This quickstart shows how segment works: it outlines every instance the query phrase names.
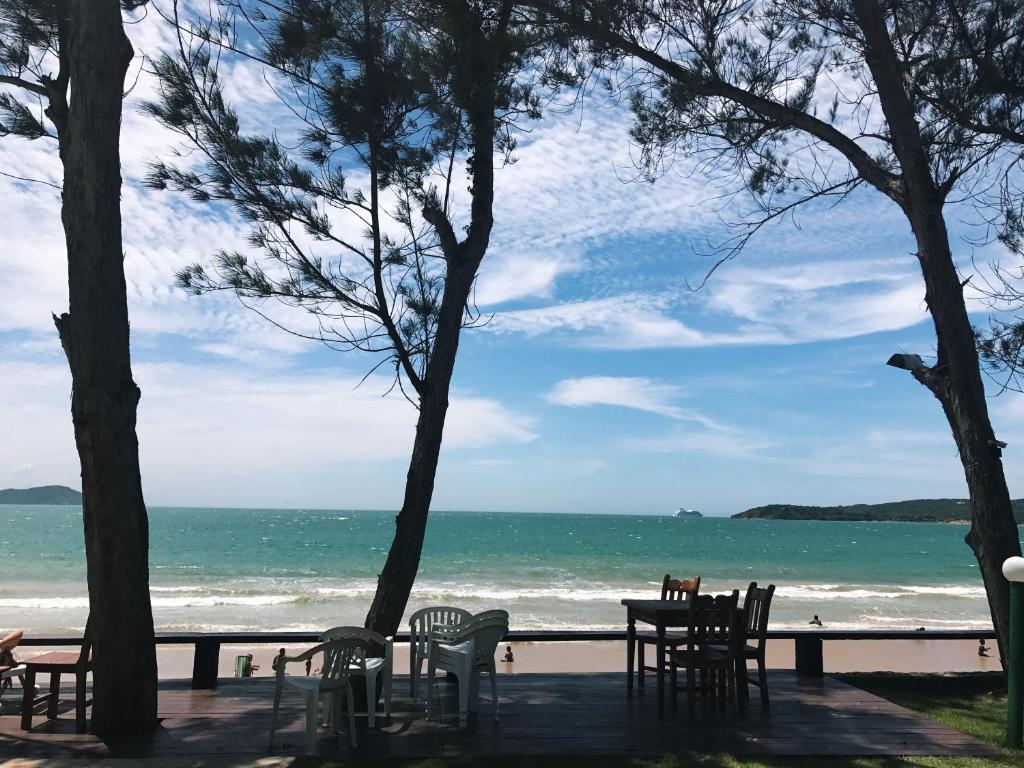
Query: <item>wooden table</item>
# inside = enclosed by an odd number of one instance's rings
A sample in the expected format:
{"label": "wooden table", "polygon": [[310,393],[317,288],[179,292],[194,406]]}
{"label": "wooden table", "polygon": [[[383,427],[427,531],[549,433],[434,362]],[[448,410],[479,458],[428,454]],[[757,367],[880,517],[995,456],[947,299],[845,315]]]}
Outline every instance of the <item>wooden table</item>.
{"label": "wooden table", "polygon": [[634,681],[634,660],[636,640],[636,621],[656,626],[656,670],[658,702],[661,707],[664,703],[665,669],[664,663],[666,627],[689,627],[689,602],[676,600],[644,599],[622,599],[621,604],[627,607],[627,694],[632,696]]}
{"label": "wooden table", "polygon": [[[62,673],[76,674],[76,731],[83,734],[86,729],[86,675],[89,670],[89,662],[82,662],[80,652],[51,652],[20,662],[25,668],[24,677],[21,728],[26,731],[30,730],[35,705],[47,701],[47,719],[55,719],[57,715],[60,686],[60,677]],[[49,692],[35,697],[35,680],[37,673],[46,673],[50,675]]]}

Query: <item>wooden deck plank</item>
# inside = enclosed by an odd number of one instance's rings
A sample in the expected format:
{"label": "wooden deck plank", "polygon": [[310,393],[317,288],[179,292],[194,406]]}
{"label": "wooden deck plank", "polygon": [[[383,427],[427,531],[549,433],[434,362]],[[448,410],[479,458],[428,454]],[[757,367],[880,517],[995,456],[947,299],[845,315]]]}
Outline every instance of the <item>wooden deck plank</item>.
{"label": "wooden deck plank", "polygon": [[[396,677],[392,720],[378,716],[376,729],[368,729],[364,715],[357,726],[360,746],[354,753],[364,757],[439,757],[472,754],[525,754],[642,755],[690,751],[761,755],[995,755],[995,748],[866,692],[833,679],[801,680],[786,672],[771,673],[772,710],[762,710],[755,690],[749,711],[737,714],[698,707],[691,720],[682,694],[676,711],[669,705],[659,714],[653,684],[627,698],[622,674],[503,675],[499,678],[501,722],[493,723],[489,701],[481,699],[479,713],[466,729],[458,729],[454,685],[441,683],[433,720],[425,720],[425,703],[410,700],[407,678]],[[266,679],[224,680],[216,691],[192,691],[187,681],[162,681],[159,697],[161,727],[144,741],[110,748],[92,736],[75,734],[69,700],[57,721],[40,724],[28,735],[19,729],[15,697],[8,698],[0,718],[0,759],[10,756],[122,755],[127,756],[264,755],[267,749],[273,682]],[[304,711],[300,698],[283,698],[274,754],[299,754],[304,746]],[[342,757],[352,755],[344,725],[340,735],[331,735],[321,728],[320,755]]]}

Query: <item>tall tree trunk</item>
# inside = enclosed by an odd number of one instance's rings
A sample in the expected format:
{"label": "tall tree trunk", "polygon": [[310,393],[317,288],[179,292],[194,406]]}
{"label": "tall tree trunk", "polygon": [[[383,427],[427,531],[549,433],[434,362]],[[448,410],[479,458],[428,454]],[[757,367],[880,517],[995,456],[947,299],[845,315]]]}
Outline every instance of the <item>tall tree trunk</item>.
{"label": "tall tree trunk", "polygon": [[989,417],[973,329],[968,316],[943,217],[945,192],[935,184],[913,105],[903,85],[904,77],[878,0],[853,0],[852,7],[865,39],[865,59],[871,71],[890,132],[893,150],[901,166],[903,189],[895,197],[910,221],[918,249],[918,257],[926,287],[926,301],[933,319],[938,345],[937,365],[912,372],[940,401],[958,448],[970,496],[973,523],[966,539],[978,562],[997,636],[1001,661],[1005,668],[1009,626],[1009,588],[1000,570],[1005,558],[1022,553],[998,446]]}
{"label": "tall tree trunk", "polygon": [[430,375],[424,380],[425,390],[419,401],[419,414],[402,509],[396,519],[396,531],[383,569],[378,577],[378,586],[366,618],[366,626],[386,636],[397,632],[418,571],[449,402],[449,393],[460,336],[463,314],[475,271],[475,265],[466,281],[458,269],[450,269],[441,308],[433,352],[429,364]]}
{"label": "tall tree trunk", "polygon": [[119,143],[123,82],[134,51],[123,30],[118,0],[69,0],[67,30],[60,44],[70,78],[70,100],[59,138],[64,170],[62,217],[68,254],[70,312],[54,319],[73,375],[72,415],[82,474],[83,510],[93,652],[93,732],[104,738],[124,737],[149,730],[156,725],[157,673],[148,575],[148,523],[141,485],[135,415],[140,395],[130,368],[129,331],[121,232]]}
{"label": "tall tree trunk", "polygon": [[934,367],[915,371],[915,377],[933,393],[941,404],[958,448],[970,496],[972,521],[966,541],[976,557],[985,587],[993,624],[996,630],[1001,662],[1005,668],[1009,630],[1009,586],[1000,568],[1007,557],[1021,555],[1018,531],[1000,457],[1001,453],[990,422],[973,330],[965,306],[962,287],[953,262],[941,208],[935,205],[930,211],[913,210],[911,220],[918,245],[918,256],[926,286],[926,296],[938,339],[939,359]]}
{"label": "tall tree trunk", "polygon": [[478,6],[464,1],[445,5],[445,22],[458,42],[459,54],[453,93],[470,126],[471,146],[468,163],[472,183],[470,222],[465,239],[459,243],[446,211],[425,209],[423,215],[437,233],[448,266],[433,346],[420,395],[420,411],[403,505],[396,521],[396,532],[366,620],[366,626],[387,636],[397,631],[418,571],[440,450],[452,376],[469,295],[488,245],[493,224],[495,116],[496,52],[506,43],[504,36],[513,4],[505,0],[494,24],[493,40],[484,33],[485,22]]}

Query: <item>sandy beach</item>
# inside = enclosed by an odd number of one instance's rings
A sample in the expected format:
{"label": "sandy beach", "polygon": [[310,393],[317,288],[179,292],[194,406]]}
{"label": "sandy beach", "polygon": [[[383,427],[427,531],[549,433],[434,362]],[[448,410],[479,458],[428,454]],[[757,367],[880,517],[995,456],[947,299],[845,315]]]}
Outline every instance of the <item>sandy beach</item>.
{"label": "sandy beach", "polygon": [[[978,657],[976,641],[901,640],[897,641],[833,641],[824,643],[824,660],[826,673],[884,671],[934,673],[953,672],[998,671],[998,657]],[[498,673],[591,672],[625,671],[625,643],[617,641],[607,642],[545,642],[513,644],[515,663],[498,662]],[[252,653],[256,676],[272,676],[271,662],[280,646],[254,646],[224,645],[220,652],[219,676],[232,678],[235,668],[235,656]],[[165,647],[158,649],[159,673],[163,679],[190,678],[192,670],[193,652],[191,646]],[[780,640],[768,643],[768,663],[771,668],[794,668],[793,641]],[[408,672],[408,645],[401,644],[395,647],[395,671],[400,674]],[[311,646],[297,644],[287,646],[287,655],[297,655]],[[504,655],[504,644],[499,649],[498,659]]]}

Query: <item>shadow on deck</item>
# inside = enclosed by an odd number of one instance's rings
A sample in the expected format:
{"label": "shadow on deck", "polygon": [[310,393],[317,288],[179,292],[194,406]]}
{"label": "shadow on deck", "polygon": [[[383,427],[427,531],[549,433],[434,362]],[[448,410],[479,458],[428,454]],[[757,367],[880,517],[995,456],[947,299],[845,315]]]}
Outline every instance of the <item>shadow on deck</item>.
{"label": "shadow on deck", "polygon": [[[994,747],[835,679],[801,679],[784,670],[771,673],[771,710],[763,711],[754,688],[749,710],[736,716],[699,707],[691,720],[682,694],[675,713],[669,703],[660,716],[653,684],[627,699],[623,674],[534,674],[502,675],[499,679],[501,721],[495,724],[487,698],[481,699],[479,712],[466,729],[459,729],[454,685],[440,683],[442,718],[425,719],[424,702],[414,703],[409,695],[408,678],[396,677],[392,720],[379,715],[374,730],[369,730],[364,716],[357,722],[359,748],[351,750],[344,724],[339,735],[320,729],[319,754],[325,757],[440,757],[476,754],[650,755],[675,752],[728,753],[742,755],[983,755],[998,753]],[[304,710],[298,697],[285,695],[274,751],[267,750],[273,683],[271,679],[222,680],[218,690],[192,691],[187,681],[161,681],[159,708],[162,724],[146,741],[109,746],[92,736],[75,734],[73,713],[65,708],[57,720],[48,722],[37,716],[32,732],[20,731],[17,696],[6,695],[0,721],[0,758],[42,756],[148,756],[301,754],[304,742]]]}

